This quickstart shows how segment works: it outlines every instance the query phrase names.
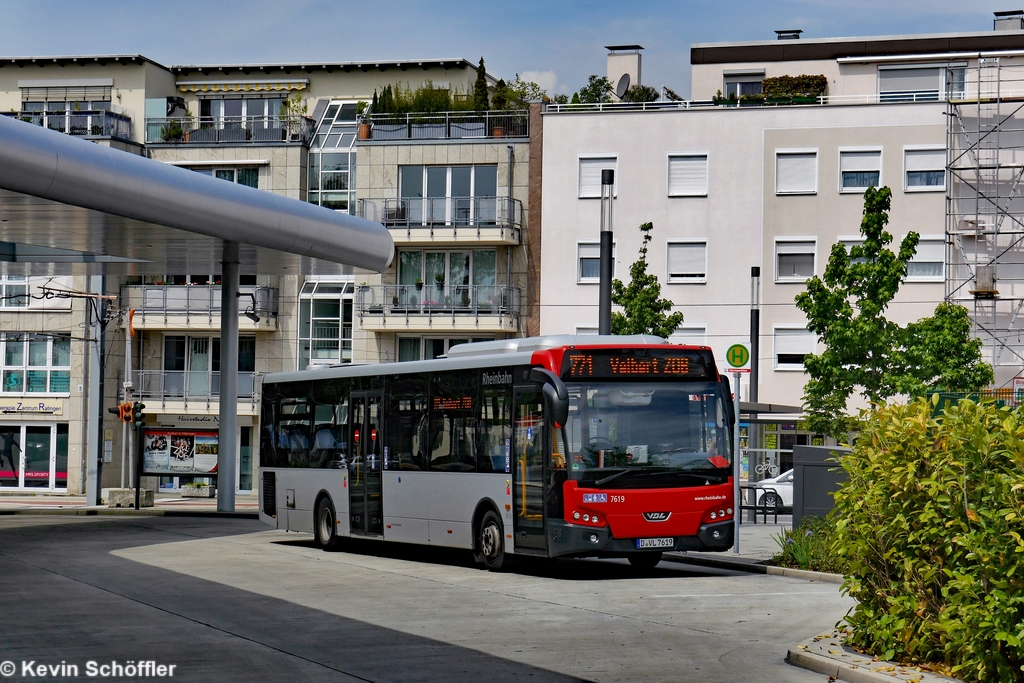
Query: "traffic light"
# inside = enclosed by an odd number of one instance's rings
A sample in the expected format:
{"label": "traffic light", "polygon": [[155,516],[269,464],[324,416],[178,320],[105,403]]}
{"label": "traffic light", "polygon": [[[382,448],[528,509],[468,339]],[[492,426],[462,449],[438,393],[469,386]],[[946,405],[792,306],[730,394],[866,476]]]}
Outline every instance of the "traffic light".
{"label": "traffic light", "polygon": [[146,406],[142,403],[137,401],[130,405],[129,413],[131,421],[133,421],[136,428],[140,428],[144,425],[145,417],[144,410]]}
{"label": "traffic light", "polygon": [[114,407],[107,408],[109,413],[118,415],[119,419],[125,422],[132,422],[132,403],[122,403]]}

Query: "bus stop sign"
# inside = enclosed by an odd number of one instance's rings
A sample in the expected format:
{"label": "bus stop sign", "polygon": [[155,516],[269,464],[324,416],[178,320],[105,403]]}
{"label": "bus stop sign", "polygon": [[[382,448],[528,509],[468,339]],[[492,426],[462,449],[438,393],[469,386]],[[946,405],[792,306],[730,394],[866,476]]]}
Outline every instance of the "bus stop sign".
{"label": "bus stop sign", "polygon": [[726,360],[732,368],[743,368],[749,364],[750,360],[750,352],[747,346],[743,344],[734,344],[727,349],[726,354]]}

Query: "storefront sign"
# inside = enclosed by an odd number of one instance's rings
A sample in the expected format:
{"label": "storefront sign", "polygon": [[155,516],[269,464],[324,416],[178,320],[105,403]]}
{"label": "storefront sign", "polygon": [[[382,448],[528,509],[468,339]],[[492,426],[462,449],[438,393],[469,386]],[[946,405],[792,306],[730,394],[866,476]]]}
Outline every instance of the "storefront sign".
{"label": "storefront sign", "polygon": [[29,401],[13,401],[8,400],[0,402],[0,413],[6,414],[19,413],[23,414],[28,413],[58,415],[62,415],[63,411],[63,402]]}
{"label": "storefront sign", "polygon": [[204,475],[217,474],[218,441],[218,431],[160,430],[145,430],[143,438],[144,461],[143,470],[146,475],[184,475],[193,474]]}
{"label": "storefront sign", "polygon": [[177,423],[188,424],[192,424],[219,425],[219,416],[213,415],[178,415],[174,418]]}

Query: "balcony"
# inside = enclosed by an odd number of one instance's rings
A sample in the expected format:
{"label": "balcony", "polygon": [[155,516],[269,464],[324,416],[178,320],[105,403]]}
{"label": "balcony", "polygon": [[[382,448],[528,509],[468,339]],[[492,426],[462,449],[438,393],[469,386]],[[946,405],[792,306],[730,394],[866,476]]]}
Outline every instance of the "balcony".
{"label": "balcony", "polygon": [[529,111],[522,111],[416,113],[394,114],[372,114],[364,118],[360,123],[369,124],[369,138],[360,138],[361,142],[365,140],[394,142],[400,141],[447,140],[475,140],[501,138],[529,138]]}
{"label": "balcony", "polygon": [[193,145],[280,144],[299,144],[308,146],[314,127],[312,119],[300,116],[267,116],[201,117],[192,116],[171,118],[146,118],[146,144]]}
{"label": "balcony", "polygon": [[445,285],[432,283],[420,285],[365,285],[357,288],[356,309],[362,329],[377,332],[517,332],[519,328],[520,306],[520,290],[514,287],[489,285]]}
{"label": "balcony", "polygon": [[[136,310],[132,323],[134,328],[146,330],[187,329],[220,330],[221,285],[131,285],[122,288],[122,300],[127,308]],[[269,332],[277,329],[279,289],[263,286],[240,286],[239,312],[243,313],[248,310],[260,318],[259,323],[242,314],[239,319],[239,330],[243,332]],[[251,294],[255,296],[256,306],[252,306]]]}
{"label": "balcony", "polygon": [[108,138],[130,142],[134,142],[133,114],[128,110],[111,105],[111,110],[82,110],[51,112],[34,111],[0,112],[0,114],[56,131],[78,137]]}
{"label": "balcony", "polygon": [[[132,397],[145,401],[149,412],[160,412],[203,413],[219,408],[220,384],[220,373],[211,371],[184,371],[143,370],[132,372],[133,383]],[[258,402],[254,389],[254,372],[239,372],[237,393],[239,412],[246,414],[255,414]]]}
{"label": "balcony", "polygon": [[389,230],[396,245],[420,245],[466,243],[477,245],[519,245],[521,241],[522,221],[522,205],[520,201],[506,197],[444,197],[438,198],[367,198],[358,200],[357,212],[360,217],[383,223]]}

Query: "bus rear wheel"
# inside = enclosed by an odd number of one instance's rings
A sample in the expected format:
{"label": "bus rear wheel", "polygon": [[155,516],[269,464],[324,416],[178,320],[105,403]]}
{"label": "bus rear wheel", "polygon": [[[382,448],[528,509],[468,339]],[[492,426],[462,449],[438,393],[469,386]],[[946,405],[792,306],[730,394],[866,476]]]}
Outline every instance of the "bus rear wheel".
{"label": "bus rear wheel", "polygon": [[633,554],[628,556],[628,561],[634,568],[642,570],[650,570],[656,567],[662,561],[663,552],[646,552],[644,553]]}
{"label": "bus rear wheel", "polygon": [[503,547],[503,528],[500,518],[493,510],[489,510],[483,516],[479,525],[477,535],[477,542],[478,558],[489,571],[499,571],[505,563],[505,553]]}
{"label": "bus rear wheel", "polygon": [[337,547],[338,543],[338,538],[336,534],[336,514],[332,503],[329,498],[325,497],[320,500],[317,506],[314,529],[314,533],[316,545],[324,550],[331,550]]}

